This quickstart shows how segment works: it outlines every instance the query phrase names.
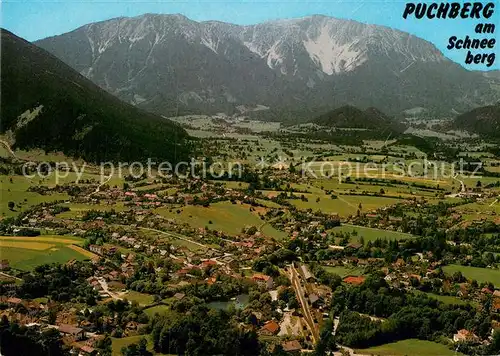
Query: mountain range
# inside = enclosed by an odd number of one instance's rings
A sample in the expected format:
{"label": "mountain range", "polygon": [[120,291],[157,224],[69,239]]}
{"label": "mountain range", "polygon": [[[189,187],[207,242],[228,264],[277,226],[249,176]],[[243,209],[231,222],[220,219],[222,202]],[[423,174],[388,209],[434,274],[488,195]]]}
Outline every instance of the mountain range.
{"label": "mountain range", "polygon": [[215,21],[197,22],[180,15],[146,14],[131,18],[123,17],[86,25],[68,33],[36,41],[35,44],[47,50],[104,89],[127,102],[158,114],[166,116],[192,112],[212,113],[216,112],[237,113],[244,109],[245,113],[260,114],[301,111],[321,113],[346,104],[364,109],[375,106],[391,116],[416,107],[450,115],[467,111],[478,106],[493,104],[499,98],[499,76],[467,70],[446,58],[433,44],[404,32],[386,27],[317,15],[294,19],[280,20],[247,26],[243,26]]}
{"label": "mountain range", "polygon": [[1,120],[0,131],[15,142],[12,148],[42,148],[48,151],[61,151],[71,156],[77,156],[92,162],[144,160],[149,157],[155,160],[167,160],[174,163],[187,158],[190,148],[187,133],[175,123],[126,103],[105,91],[49,53],[5,30],[1,30]]}

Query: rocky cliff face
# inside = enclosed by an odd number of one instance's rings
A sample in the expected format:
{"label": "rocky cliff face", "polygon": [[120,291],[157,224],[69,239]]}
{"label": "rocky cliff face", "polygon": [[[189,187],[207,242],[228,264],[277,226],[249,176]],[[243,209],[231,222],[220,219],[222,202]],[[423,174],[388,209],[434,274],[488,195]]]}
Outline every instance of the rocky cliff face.
{"label": "rocky cliff face", "polygon": [[489,102],[496,94],[489,85],[499,79],[471,72],[448,60],[430,43],[406,33],[385,27],[320,16],[275,21],[249,26],[241,26],[214,21],[196,22],[181,15],[147,15],[131,18],[119,18],[87,25],[69,33],[37,41],[37,45],[51,52],[106,90],[131,103],[165,115],[179,111],[233,111],[239,105],[261,105],[292,110],[319,107],[332,107],[346,103],[362,107],[376,106],[390,113],[395,113],[418,106],[441,111],[462,110]]}

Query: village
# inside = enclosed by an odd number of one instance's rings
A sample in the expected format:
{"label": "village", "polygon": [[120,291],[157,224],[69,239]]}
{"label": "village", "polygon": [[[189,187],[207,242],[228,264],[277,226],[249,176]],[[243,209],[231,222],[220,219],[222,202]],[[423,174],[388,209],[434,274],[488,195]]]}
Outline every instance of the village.
{"label": "village", "polygon": [[[500,312],[500,291],[491,283],[467,279],[459,272],[445,274],[442,268],[458,259],[471,260],[477,257],[472,244],[447,240],[448,252],[438,257],[437,252],[425,248],[420,252],[390,257],[388,251],[405,250],[405,245],[411,244],[407,218],[401,212],[412,210],[421,211],[430,206],[424,197],[409,197],[395,204],[366,211],[360,202],[354,214],[348,216],[294,208],[294,201],[307,202],[312,189],[295,174],[280,167],[267,171],[265,179],[286,182],[288,188],[272,192],[249,189],[247,184],[200,180],[160,182],[127,182],[121,187],[105,185],[97,189],[91,181],[78,187],[68,184],[51,188],[37,188],[38,193],[47,194],[66,192],[72,197],[68,200],[37,206],[2,227],[5,237],[30,236],[42,242],[44,235],[59,236],[70,235],[77,239],[71,246],[89,258],[90,262],[71,259],[63,264],[65,270],[79,269],[81,263],[90,263],[80,281],[87,302],[63,302],[52,297],[20,298],[17,288],[25,273],[11,266],[7,255],[2,256],[2,319],[42,331],[51,329],[58,330],[66,347],[81,355],[96,355],[104,352],[107,334],[115,340],[136,339],[151,332],[151,322],[155,315],[181,311],[202,301],[212,308],[232,309],[242,328],[255,331],[272,353],[276,346],[288,353],[311,352],[320,341],[323,328],[331,321],[334,338],[341,319],[342,301],[335,299],[340,288],[361,288],[376,276],[389,288],[405,294],[441,300],[472,310],[484,308],[487,302],[493,316]],[[500,323],[494,318],[488,331],[481,336],[466,328],[458,329],[449,339],[449,344],[489,345]],[[373,229],[397,235],[394,239],[365,238],[359,233]],[[449,228],[462,224],[464,212],[452,214],[452,219],[440,221],[438,226]],[[465,199],[490,200],[497,193],[475,189]],[[198,222],[191,214],[216,209],[213,220]],[[386,318],[359,312],[359,317],[367,317],[374,323],[383,323]],[[241,218],[236,231],[229,223],[237,217]],[[109,311],[122,304],[119,313]],[[348,343],[344,350],[355,353]],[[240,216],[232,216],[235,210]]]}

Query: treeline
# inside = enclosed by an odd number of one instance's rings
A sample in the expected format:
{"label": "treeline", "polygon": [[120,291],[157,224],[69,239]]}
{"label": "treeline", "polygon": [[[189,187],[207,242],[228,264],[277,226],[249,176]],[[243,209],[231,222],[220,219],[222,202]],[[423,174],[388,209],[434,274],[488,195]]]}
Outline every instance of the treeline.
{"label": "treeline", "polygon": [[37,266],[33,272],[23,275],[21,284],[16,290],[16,295],[21,298],[26,299],[31,299],[48,296],[51,300],[62,302],[74,301],[85,303],[89,305],[95,305],[99,295],[85,279],[93,275],[93,266],[89,263],[81,262],[77,262],[72,265],[49,264]]}

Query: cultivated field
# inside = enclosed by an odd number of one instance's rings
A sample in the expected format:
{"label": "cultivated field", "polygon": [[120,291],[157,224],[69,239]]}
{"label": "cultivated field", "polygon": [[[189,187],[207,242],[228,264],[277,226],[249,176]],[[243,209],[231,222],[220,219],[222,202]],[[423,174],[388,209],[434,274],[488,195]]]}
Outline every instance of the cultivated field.
{"label": "cultivated field", "polygon": [[24,270],[30,270],[40,264],[53,263],[65,263],[72,259],[79,260],[84,260],[98,257],[89,251],[83,249],[79,245],[83,244],[83,240],[75,237],[68,236],[46,235],[42,235],[37,237],[26,237],[4,236],[0,236],[0,258],[9,260],[10,266],[17,269]]}

